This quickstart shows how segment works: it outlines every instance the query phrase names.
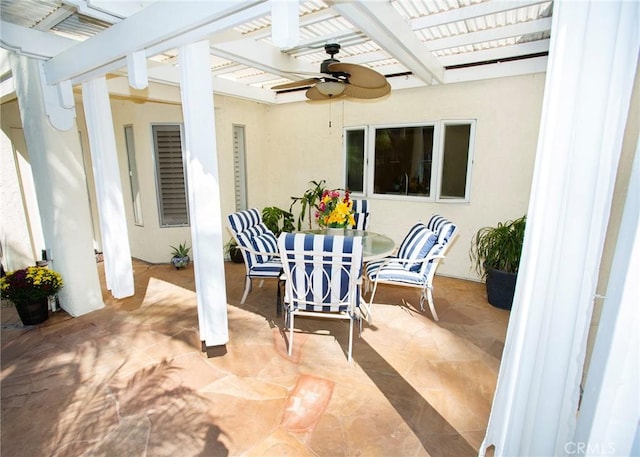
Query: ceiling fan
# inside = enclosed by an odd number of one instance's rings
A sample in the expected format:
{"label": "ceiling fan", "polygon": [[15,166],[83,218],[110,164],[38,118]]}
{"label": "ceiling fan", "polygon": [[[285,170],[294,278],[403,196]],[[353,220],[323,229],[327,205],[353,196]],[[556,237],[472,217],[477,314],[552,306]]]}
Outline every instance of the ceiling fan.
{"label": "ceiling fan", "polygon": [[391,86],[383,75],[372,69],[357,64],[343,63],[333,57],[340,51],[340,44],[325,44],[325,50],[330,57],[322,62],[320,70],[322,75],[315,77],[278,85],[272,87],[273,91],[309,87],[305,94],[309,100],[325,100],[345,96],[362,99],[372,99],[382,97],[390,92]]}

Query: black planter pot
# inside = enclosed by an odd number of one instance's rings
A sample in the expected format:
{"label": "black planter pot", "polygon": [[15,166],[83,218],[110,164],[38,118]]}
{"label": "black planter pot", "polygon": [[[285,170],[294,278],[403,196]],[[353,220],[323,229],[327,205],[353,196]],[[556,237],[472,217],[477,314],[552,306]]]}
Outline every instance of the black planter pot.
{"label": "black planter pot", "polygon": [[21,320],[24,325],[34,325],[39,324],[47,320],[49,316],[49,311],[48,300],[46,297],[38,301],[26,303],[15,303],[16,309]]}
{"label": "black planter pot", "polygon": [[487,270],[486,287],[488,300],[490,304],[498,308],[507,310],[511,310],[515,289],[517,274],[502,271],[488,268]]}
{"label": "black planter pot", "polygon": [[235,263],[242,263],[245,261],[244,260],[241,249],[233,248],[232,247],[229,251],[230,259]]}

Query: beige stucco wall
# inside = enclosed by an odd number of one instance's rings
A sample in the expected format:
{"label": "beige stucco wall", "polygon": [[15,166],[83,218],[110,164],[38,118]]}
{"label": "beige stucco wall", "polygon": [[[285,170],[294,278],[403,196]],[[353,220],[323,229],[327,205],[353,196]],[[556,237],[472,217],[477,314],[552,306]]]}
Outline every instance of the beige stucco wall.
{"label": "beige stucco wall", "polygon": [[[127,217],[132,256],[154,263],[168,262],[171,257],[171,246],[176,246],[184,241],[191,245],[190,227],[160,227],[156,190],[155,169],[151,125],[161,123],[182,123],[182,111],[180,105],[175,103],[146,102],[139,100],[132,101],[118,97],[112,98],[111,104],[123,191],[123,195]],[[262,149],[265,142],[263,137],[266,131],[263,127],[265,109],[264,105],[237,99],[215,96],[216,130],[220,185],[223,198],[222,205],[223,215],[235,211],[233,171],[233,145],[232,128],[233,124],[246,126],[248,176],[256,186],[263,186],[267,177],[261,171]],[[135,150],[142,205],[143,225],[136,225],[134,221],[124,131],[126,124],[133,127]],[[165,88],[165,91],[174,91],[172,98],[180,100],[178,88]],[[212,144],[211,153],[216,153]]]}
{"label": "beige stucco wall", "polygon": [[[218,156],[223,216],[234,211],[232,128],[234,124],[245,126],[249,206],[261,209],[266,206],[289,208],[292,196],[302,195],[312,180],[327,180],[327,187],[342,187],[344,171],[342,145],[343,127],[368,125],[429,122],[447,119],[477,119],[470,203],[407,202],[390,198],[370,198],[372,209],[371,229],[387,234],[399,243],[410,226],[419,220],[426,221],[431,214],[439,213],[459,224],[459,235],[438,273],[465,278],[477,278],[470,268],[468,254],[471,237],[478,228],[525,214],[527,208],[543,92],[544,74],[526,76],[395,91],[386,99],[367,101],[302,102],[280,105],[268,105],[222,96],[214,97]],[[151,124],[183,122],[178,87],[163,87],[163,97],[173,100],[167,104],[117,96],[112,97],[111,103],[132,256],[154,263],[169,262],[170,246],[186,241],[190,244],[189,227],[160,228],[158,215]],[[144,226],[134,225],[124,133],[124,125],[133,125]],[[78,126],[87,158],[88,178],[98,247],[99,239],[88,146],[80,93],[77,93]]]}
{"label": "beige stucco wall", "polygon": [[8,271],[25,267],[32,264],[39,259],[40,250],[44,248],[44,244],[31,172],[19,113],[17,99],[2,105],[0,118],[1,122],[0,143],[0,244],[2,252],[2,263]]}
{"label": "beige stucco wall", "polygon": [[291,195],[302,195],[311,180],[326,179],[329,187],[343,186],[342,127],[370,124],[393,124],[436,121],[446,119],[477,119],[470,203],[407,202],[390,198],[369,198],[372,209],[371,229],[389,235],[398,243],[412,224],[418,221],[425,221],[434,213],[439,213],[458,224],[460,234],[439,269],[440,274],[466,278],[478,278],[471,269],[468,256],[471,237],[481,227],[523,215],[527,210],[544,86],[544,74],[525,76],[397,91],[387,99],[362,102],[341,100],[330,103],[298,103],[268,108],[268,159],[265,170],[272,178],[266,194],[257,196],[254,181],[250,181],[250,192],[258,206],[272,204],[288,208]]}

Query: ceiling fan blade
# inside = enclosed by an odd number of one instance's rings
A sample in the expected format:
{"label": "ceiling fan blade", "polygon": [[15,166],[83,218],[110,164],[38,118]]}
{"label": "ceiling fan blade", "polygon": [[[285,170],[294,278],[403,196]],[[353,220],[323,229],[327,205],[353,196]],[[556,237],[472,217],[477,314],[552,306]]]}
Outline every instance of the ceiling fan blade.
{"label": "ceiling fan blade", "polygon": [[377,88],[382,87],[386,84],[386,79],[383,75],[372,69],[361,65],[346,63],[331,63],[328,67],[331,72],[341,72],[349,74],[348,83],[364,88]]}
{"label": "ceiling fan blade", "polygon": [[329,96],[322,94],[315,86],[310,88],[305,92],[306,97],[311,100],[326,100],[330,98]]}
{"label": "ceiling fan blade", "polygon": [[302,80],[295,81],[278,85],[271,87],[272,90],[278,90],[291,89],[300,87],[309,86],[316,83],[321,79],[318,78],[310,78]]}
{"label": "ceiling fan blade", "polygon": [[344,95],[355,98],[364,99],[372,99],[381,97],[387,95],[391,90],[391,86],[386,80],[383,86],[375,88],[370,88],[362,87],[351,84],[347,84],[344,91]]}

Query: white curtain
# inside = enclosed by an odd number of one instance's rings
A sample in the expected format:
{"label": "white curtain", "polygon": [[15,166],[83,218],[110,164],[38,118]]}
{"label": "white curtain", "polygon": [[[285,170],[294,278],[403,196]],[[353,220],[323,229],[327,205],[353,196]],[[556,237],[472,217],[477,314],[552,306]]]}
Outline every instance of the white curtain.
{"label": "white curtain", "polygon": [[[480,455],[484,455],[487,447],[495,445],[495,456],[540,456],[586,454],[588,443],[575,443],[575,433],[580,385],[595,291],[622,142],[638,60],[640,21],[640,2],[554,1],[552,35],[539,138],[521,267],[490,419]],[[618,451],[631,443],[617,442]],[[638,405],[622,403],[621,408],[633,408]]]}

